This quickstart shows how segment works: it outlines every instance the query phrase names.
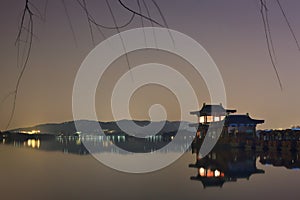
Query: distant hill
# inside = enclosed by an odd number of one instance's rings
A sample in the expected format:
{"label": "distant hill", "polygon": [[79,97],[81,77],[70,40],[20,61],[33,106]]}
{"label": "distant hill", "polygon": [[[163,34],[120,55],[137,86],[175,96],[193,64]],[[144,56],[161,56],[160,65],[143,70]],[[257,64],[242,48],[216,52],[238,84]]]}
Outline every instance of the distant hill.
{"label": "distant hill", "polygon": [[[133,122],[139,126],[142,127],[149,125],[150,121],[140,121],[122,120],[115,122],[101,122],[85,120],[76,121],[76,124],[80,126],[84,133],[97,133],[98,131],[93,128],[95,123],[99,123],[104,133],[119,133],[123,132],[119,127],[117,123],[122,124],[123,127],[130,130],[131,134],[142,134],[139,132],[143,129],[135,129],[131,130],[132,122]],[[73,121],[60,123],[42,124],[36,126],[21,128],[10,130],[12,132],[39,130],[41,134],[42,133],[53,134],[73,135],[78,131],[75,126],[75,122]],[[178,131],[179,126],[181,122],[175,121],[162,121],[160,122],[152,122],[153,124],[152,128],[154,129],[161,126],[163,127],[159,133],[167,132],[171,132]],[[193,128],[189,127],[189,122],[182,122],[182,126],[181,130],[193,131]]]}

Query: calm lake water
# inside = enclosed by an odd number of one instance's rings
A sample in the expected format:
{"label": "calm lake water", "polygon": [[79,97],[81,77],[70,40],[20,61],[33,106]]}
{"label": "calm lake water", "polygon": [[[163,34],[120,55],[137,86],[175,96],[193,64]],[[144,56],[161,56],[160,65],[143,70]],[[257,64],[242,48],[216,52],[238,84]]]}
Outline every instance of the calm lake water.
{"label": "calm lake water", "polygon": [[[1,179],[0,183],[1,199],[106,199],[229,199],[299,199],[300,172],[298,168],[300,162],[297,152],[264,152],[260,153],[235,149],[216,149],[203,159],[197,160],[197,155],[190,150],[184,153],[182,157],[169,166],[161,170],[144,174],[130,174],[117,171],[109,168],[100,163],[85,150],[78,138],[70,138],[66,140],[62,139],[47,141],[32,140],[20,141],[3,141],[0,145],[0,165]],[[168,156],[167,152],[161,156]],[[103,142],[104,145],[110,145]]]}

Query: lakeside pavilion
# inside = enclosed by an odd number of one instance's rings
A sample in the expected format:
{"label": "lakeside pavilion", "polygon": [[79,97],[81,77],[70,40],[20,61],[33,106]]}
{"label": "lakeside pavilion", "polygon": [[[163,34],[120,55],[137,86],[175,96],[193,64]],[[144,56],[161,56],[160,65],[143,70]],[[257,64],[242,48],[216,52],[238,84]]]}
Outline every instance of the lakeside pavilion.
{"label": "lakeside pavilion", "polygon": [[227,135],[245,135],[255,137],[256,133],[256,125],[264,123],[264,120],[260,120],[251,118],[248,113],[246,114],[233,114],[238,111],[234,109],[225,109],[222,104],[208,104],[204,103],[201,109],[197,111],[190,112],[190,114],[195,115],[198,117],[197,123],[191,125],[197,127],[197,131],[196,136],[200,138],[204,137],[207,133],[208,127],[211,126],[213,131],[214,130],[222,131],[222,135],[226,134]]}

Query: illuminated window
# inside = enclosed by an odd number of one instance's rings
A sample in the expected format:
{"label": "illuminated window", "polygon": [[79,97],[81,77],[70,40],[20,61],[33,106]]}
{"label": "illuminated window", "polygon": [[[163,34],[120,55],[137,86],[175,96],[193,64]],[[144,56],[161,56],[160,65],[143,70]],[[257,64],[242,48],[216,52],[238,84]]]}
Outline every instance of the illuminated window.
{"label": "illuminated window", "polygon": [[214,171],[215,177],[219,177],[221,174],[221,172],[217,170]]}
{"label": "illuminated window", "polygon": [[203,168],[200,168],[199,171],[199,175],[203,177],[204,175],[205,177],[205,171],[207,171]]}
{"label": "illuminated window", "polygon": [[201,116],[199,121],[200,123],[204,123],[205,121],[205,117],[203,116]]}
{"label": "illuminated window", "polygon": [[207,122],[213,122],[214,117],[212,116],[207,116]]}
{"label": "illuminated window", "polygon": [[216,122],[220,121],[220,117],[219,116],[215,116],[217,117],[214,117],[214,121]]}
{"label": "illuminated window", "polygon": [[207,177],[214,177],[214,172],[212,170],[208,169],[207,172]]}

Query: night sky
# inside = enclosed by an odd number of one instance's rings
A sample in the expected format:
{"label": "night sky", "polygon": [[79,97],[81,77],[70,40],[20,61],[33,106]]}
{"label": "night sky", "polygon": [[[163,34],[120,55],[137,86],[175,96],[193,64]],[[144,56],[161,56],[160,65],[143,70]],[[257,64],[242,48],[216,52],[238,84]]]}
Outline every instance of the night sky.
{"label": "night sky", "polygon": [[[278,70],[283,86],[283,91],[279,86],[268,55],[264,30],[261,18],[259,0],[253,0],[157,0],[170,28],[186,34],[198,41],[210,54],[216,63],[223,77],[227,94],[227,107],[237,109],[240,114],[249,112],[252,117],[265,120],[265,124],[258,128],[285,128],[300,124],[300,96],[299,91],[300,53],[277,4],[275,0],[268,1],[270,27],[277,58]],[[93,48],[88,24],[84,12],[76,2],[71,0],[65,0],[76,38],[73,37],[62,2],[58,0],[50,0],[48,4],[45,22],[34,17],[34,41],[28,66],[22,79],[17,98],[16,111],[10,128],[29,126],[44,123],[60,122],[72,120],[72,90],[75,77],[82,61]],[[0,59],[1,63],[0,74],[0,96],[1,100],[14,89],[17,77],[21,70],[17,65],[17,49],[14,44],[17,34],[22,11],[25,1],[19,0],[3,0],[0,9],[1,36],[0,41],[1,46]],[[138,90],[132,100],[131,111],[134,119],[148,119],[147,108],[154,103],[160,103],[166,106],[169,120],[178,120],[178,104],[173,95],[163,88],[154,86]],[[194,76],[190,70],[188,64],[169,55],[155,51],[148,53],[142,52],[130,55],[132,63],[141,63],[154,58],[175,67],[186,68],[186,75],[195,85],[199,99],[199,108],[203,102],[209,102],[206,88],[201,77]],[[123,58],[116,61],[99,87],[97,95],[97,109],[99,120],[106,121],[113,120],[107,104],[109,97],[109,88],[113,86],[114,81],[126,67],[126,63]],[[282,4],[296,36],[300,41],[300,0],[281,0]],[[88,5],[95,19],[105,25],[113,26],[113,22],[105,1],[87,0]],[[12,106],[12,96],[0,104],[0,130],[5,129]],[[112,0],[111,4],[118,23],[122,24],[128,20],[130,13],[120,6],[117,2]],[[146,0],[153,18],[161,22],[160,15],[151,2]],[[120,30],[127,30],[131,28],[141,27],[141,17],[136,17],[131,25]],[[44,1],[31,0],[33,4],[44,14]],[[96,45],[104,39],[94,27]],[[132,8],[137,9],[136,1],[123,1]],[[107,38],[118,32],[102,29]],[[158,90],[163,90],[159,99],[156,94]],[[145,26],[150,26],[150,22],[145,22]]]}

